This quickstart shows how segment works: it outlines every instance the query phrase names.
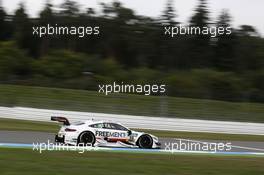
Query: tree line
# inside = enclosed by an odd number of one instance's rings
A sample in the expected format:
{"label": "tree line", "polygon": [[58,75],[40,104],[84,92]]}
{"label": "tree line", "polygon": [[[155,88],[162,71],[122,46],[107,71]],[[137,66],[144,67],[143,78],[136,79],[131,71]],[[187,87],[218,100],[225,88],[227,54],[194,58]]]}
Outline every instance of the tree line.
{"label": "tree line", "polygon": [[[264,40],[254,27],[249,25],[244,25],[232,29],[232,35],[220,35],[213,38],[208,35],[182,35],[172,38],[164,37],[164,26],[177,26],[181,24],[177,20],[177,11],[174,7],[173,0],[168,0],[161,16],[156,18],[136,14],[134,10],[126,7],[121,3],[117,1],[110,3],[101,3],[101,12],[97,13],[92,7],[81,12],[79,3],[71,0],[65,0],[56,11],[49,0],[37,18],[31,18],[22,2],[13,15],[7,14],[4,7],[0,7],[0,82],[7,83],[52,86],[96,90],[96,84],[104,82],[121,81],[136,83],[164,83],[168,85],[168,95],[238,101],[264,101],[264,51]],[[48,24],[62,26],[100,26],[100,37],[87,37],[81,38],[74,36],[57,36],[37,37],[32,34],[32,26],[44,26]],[[214,26],[232,26],[232,18],[227,10],[223,10],[216,19],[210,19],[210,11],[206,0],[199,0],[187,26],[209,27]]]}

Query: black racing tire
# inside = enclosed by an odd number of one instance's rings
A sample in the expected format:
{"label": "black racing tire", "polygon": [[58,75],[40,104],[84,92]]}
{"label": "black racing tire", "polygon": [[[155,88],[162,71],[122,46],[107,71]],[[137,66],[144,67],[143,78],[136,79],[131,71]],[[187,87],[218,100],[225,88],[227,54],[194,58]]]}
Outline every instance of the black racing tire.
{"label": "black racing tire", "polygon": [[153,144],[153,139],[150,135],[146,134],[145,134],[141,136],[140,136],[138,140],[137,144],[139,147],[140,148],[147,149],[151,149]]}
{"label": "black racing tire", "polygon": [[85,131],[81,133],[78,138],[78,145],[89,146],[94,146],[95,142],[96,142],[96,138],[94,134],[90,131]]}

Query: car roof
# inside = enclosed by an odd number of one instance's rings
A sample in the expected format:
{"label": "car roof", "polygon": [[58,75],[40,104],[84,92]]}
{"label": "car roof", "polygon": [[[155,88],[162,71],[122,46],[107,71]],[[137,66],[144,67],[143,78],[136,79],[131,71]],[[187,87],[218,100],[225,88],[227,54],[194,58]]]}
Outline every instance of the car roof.
{"label": "car roof", "polygon": [[110,121],[100,120],[96,120],[90,119],[92,120],[85,120],[80,122],[84,122],[85,124],[89,124],[89,125],[93,124],[104,123],[114,123],[122,125],[123,124],[121,124],[117,122]]}
{"label": "car roof", "polygon": [[103,123],[105,121],[97,120],[87,120],[83,122],[87,123],[85,124],[90,124]]}

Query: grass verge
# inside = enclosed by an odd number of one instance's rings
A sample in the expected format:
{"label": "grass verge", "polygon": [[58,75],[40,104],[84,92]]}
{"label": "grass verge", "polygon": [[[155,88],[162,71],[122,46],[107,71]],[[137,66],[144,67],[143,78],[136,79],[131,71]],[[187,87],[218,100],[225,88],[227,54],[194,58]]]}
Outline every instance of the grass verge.
{"label": "grass verge", "polygon": [[76,90],[53,88],[7,85],[0,85],[0,106],[20,106],[38,108],[69,110],[79,111],[98,112],[118,114],[144,115],[149,116],[176,117],[185,118],[214,120],[237,121],[264,122],[263,112],[264,114],[264,104],[258,103],[232,102],[198,99],[157,96],[149,96],[125,94],[111,94],[107,96],[94,91]]}
{"label": "grass verge", "polygon": [[0,161],[2,175],[48,175],[52,174],[61,175],[84,174],[111,175],[135,175],[133,174],[142,175],[178,174],[187,175],[204,175],[208,174],[213,175],[255,175],[264,174],[264,170],[263,166],[264,162],[264,158],[258,157],[221,156],[189,155],[166,155],[144,154],[115,153],[105,152],[86,152],[83,154],[79,154],[75,152],[45,152],[42,154],[25,149],[15,149],[1,148]]}

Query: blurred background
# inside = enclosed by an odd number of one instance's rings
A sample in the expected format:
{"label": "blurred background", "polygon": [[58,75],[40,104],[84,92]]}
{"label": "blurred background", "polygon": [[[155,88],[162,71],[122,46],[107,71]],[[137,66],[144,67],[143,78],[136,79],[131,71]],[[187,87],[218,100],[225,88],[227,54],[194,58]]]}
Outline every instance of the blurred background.
{"label": "blurred background", "polygon": [[[246,24],[233,27],[232,9],[223,9],[215,18],[211,18],[212,9],[210,9],[207,0],[197,0],[189,19],[185,26],[232,26],[232,35],[222,35],[212,38],[208,35],[183,35],[172,38],[164,35],[164,25],[171,25],[176,26],[182,24],[178,20],[177,4],[172,0],[164,1],[164,6],[160,16],[154,17],[137,14],[133,9],[126,6],[120,1],[116,1],[99,4],[99,9],[89,8],[80,11],[82,5],[76,1],[64,0],[61,4],[54,6],[51,1],[43,1],[45,4],[36,17],[29,16],[29,10],[22,1],[13,13],[8,13],[2,1],[0,5],[0,106],[21,106],[58,109],[154,116],[174,117],[263,122],[264,98],[264,39],[259,31],[254,26]],[[114,94],[107,96],[98,93],[98,84],[111,84],[115,82],[130,84],[167,84],[167,94],[160,96],[149,96],[130,94]],[[100,26],[100,35],[81,38],[74,36],[49,36],[40,38],[32,34],[32,26],[44,26],[48,24],[62,26]],[[244,15],[250,17],[250,11],[244,11]],[[263,23],[261,17],[258,23]],[[240,1],[236,1],[238,6]]]}

